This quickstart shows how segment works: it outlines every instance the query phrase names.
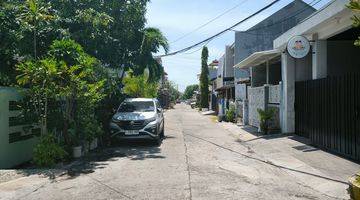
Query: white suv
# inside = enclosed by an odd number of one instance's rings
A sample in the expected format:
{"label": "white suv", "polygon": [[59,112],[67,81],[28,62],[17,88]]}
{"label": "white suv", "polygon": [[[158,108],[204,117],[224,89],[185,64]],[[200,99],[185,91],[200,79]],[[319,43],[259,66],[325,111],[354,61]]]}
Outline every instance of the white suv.
{"label": "white suv", "polygon": [[156,141],[160,145],[162,140],[164,137],[164,119],[163,112],[157,99],[143,98],[128,98],[122,103],[120,105],[117,111],[114,115],[110,124],[111,136],[116,137],[122,139],[151,139]]}

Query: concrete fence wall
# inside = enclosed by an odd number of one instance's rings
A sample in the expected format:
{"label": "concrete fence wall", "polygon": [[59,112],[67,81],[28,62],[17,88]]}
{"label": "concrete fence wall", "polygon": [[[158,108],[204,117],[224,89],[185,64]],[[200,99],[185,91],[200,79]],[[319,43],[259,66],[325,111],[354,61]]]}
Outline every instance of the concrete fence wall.
{"label": "concrete fence wall", "polygon": [[270,85],[269,88],[269,98],[268,102],[271,104],[280,104],[280,86],[278,85]]}
{"label": "concrete fence wall", "polygon": [[270,121],[270,128],[273,129],[279,129],[280,125],[280,97],[281,92],[280,87],[279,85],[264,85],[266,86],[256,87],[248,87],[248,119],[249,125],[257,127],[261,126],[260,125],[260,118],[257,109],[261,109],[264,110],[270,108],[274,109],[275,113],[273,118]]}
{"label": "concrete fence wall", "polygon": [[254,127],[259,127],[260,125],[259,115],[257,111],[257,109],[263,109],[263,111],[266,107],[265,102],[265,88],[263,87],[250,87],[248,88],[249,108],[249,125],[256,126]]}
{"label": "concrete fence wall", "polygon": [[25,124],[21,120],[21,111],[16,108],[16,103],[22,98],[20,93],[14,88],[6,87],[0,87],[0,168],[10,168],[14,166],[18,165],[24,162],[31,160],[34,145],[38,142],[38,136],[40,135],[40,131],[38,127],[30,126]]}

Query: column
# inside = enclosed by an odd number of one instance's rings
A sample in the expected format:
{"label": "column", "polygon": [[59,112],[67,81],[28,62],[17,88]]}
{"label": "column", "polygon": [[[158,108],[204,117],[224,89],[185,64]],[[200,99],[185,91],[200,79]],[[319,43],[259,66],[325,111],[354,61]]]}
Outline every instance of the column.
{"label": "column", "polygon": [[327,41],[325,40],[315,40],[315,41],[312,46],[312,78],[315,79],[326,78],[327,76]]}
{"label": "column", "polygon": [[269,84],[269,60],[267,60],[266,63],[266,84]]}
{"label": "column", "polygon": [[242,103],[243,104],[242,108],[243,106],[243,125],[248,125],[249,123],[249,110],[248,103],[248,99],[244,99]]}
{"label": "column", "polygon": [[295,60],[286,52],[281,54],[281,60],[282,82],[282,92],[283,90],[282,99],[281,110],[282,114],[281,125],[281,129],[283,133],[294,133],[295,131],[295,111],[294,107],[295,99]]}

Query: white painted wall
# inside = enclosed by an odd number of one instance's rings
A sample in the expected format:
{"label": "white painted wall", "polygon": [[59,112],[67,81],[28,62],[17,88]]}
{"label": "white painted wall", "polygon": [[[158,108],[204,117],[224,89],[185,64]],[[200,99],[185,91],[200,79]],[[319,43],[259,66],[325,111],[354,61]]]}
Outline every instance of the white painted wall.
{"label": "white painted wall", "polygon": [[23,126],[19,126],[9,127],[9,117],[17,116],[19,114],[18,111],[13,111],[9,112],[9,101],[16,101],[21,99],[21,95],[17,91],[15,88],[4,87],[0,87],[0,168],[9,168],[22,163],[26,161],[31,160],[34,145],[38,142],[38,138],[33,138],[16,142],[9,144],[9,134],[11,133],[20,131],[20,132],[24,133]]}

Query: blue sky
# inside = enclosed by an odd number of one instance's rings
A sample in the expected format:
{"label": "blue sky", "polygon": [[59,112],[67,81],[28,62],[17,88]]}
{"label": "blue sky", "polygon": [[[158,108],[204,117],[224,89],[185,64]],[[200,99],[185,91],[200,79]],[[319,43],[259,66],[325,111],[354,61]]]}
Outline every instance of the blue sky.
{"label": "blue sky", "polygon": [[[148,4],[147,21],[147,26],[160,28],[161,30],[168,39],[170,43],[170,51],[175,51],[191,45],[204,39],[234,24],[260,9],[271,2],[273,0],[153,0]],[[179,90],[183,92],[187,85],[198,83],[197,74],[200,73],[200,61],[201,48],[199,47],[182,54],[163,58],[163,64],[170,80],[178,84]],[[219,58],[223,53],[226,45],[234,43],[234,32],[231,31],[213,40],[207,45],[209,49],[209,61]],[[281,0],[281,1],[240,26],[236,27],[236,30],[245,30],[251,27],[293,1],[291,0]],[[176,42],[172,42],[190,32],[227,10],[239,4],[240,5],[225,15],[201,29],[182,39]],[[330,0],[323,0],[314,7],[319,8]],[[308,3],[314,0],[303,0]]]}

